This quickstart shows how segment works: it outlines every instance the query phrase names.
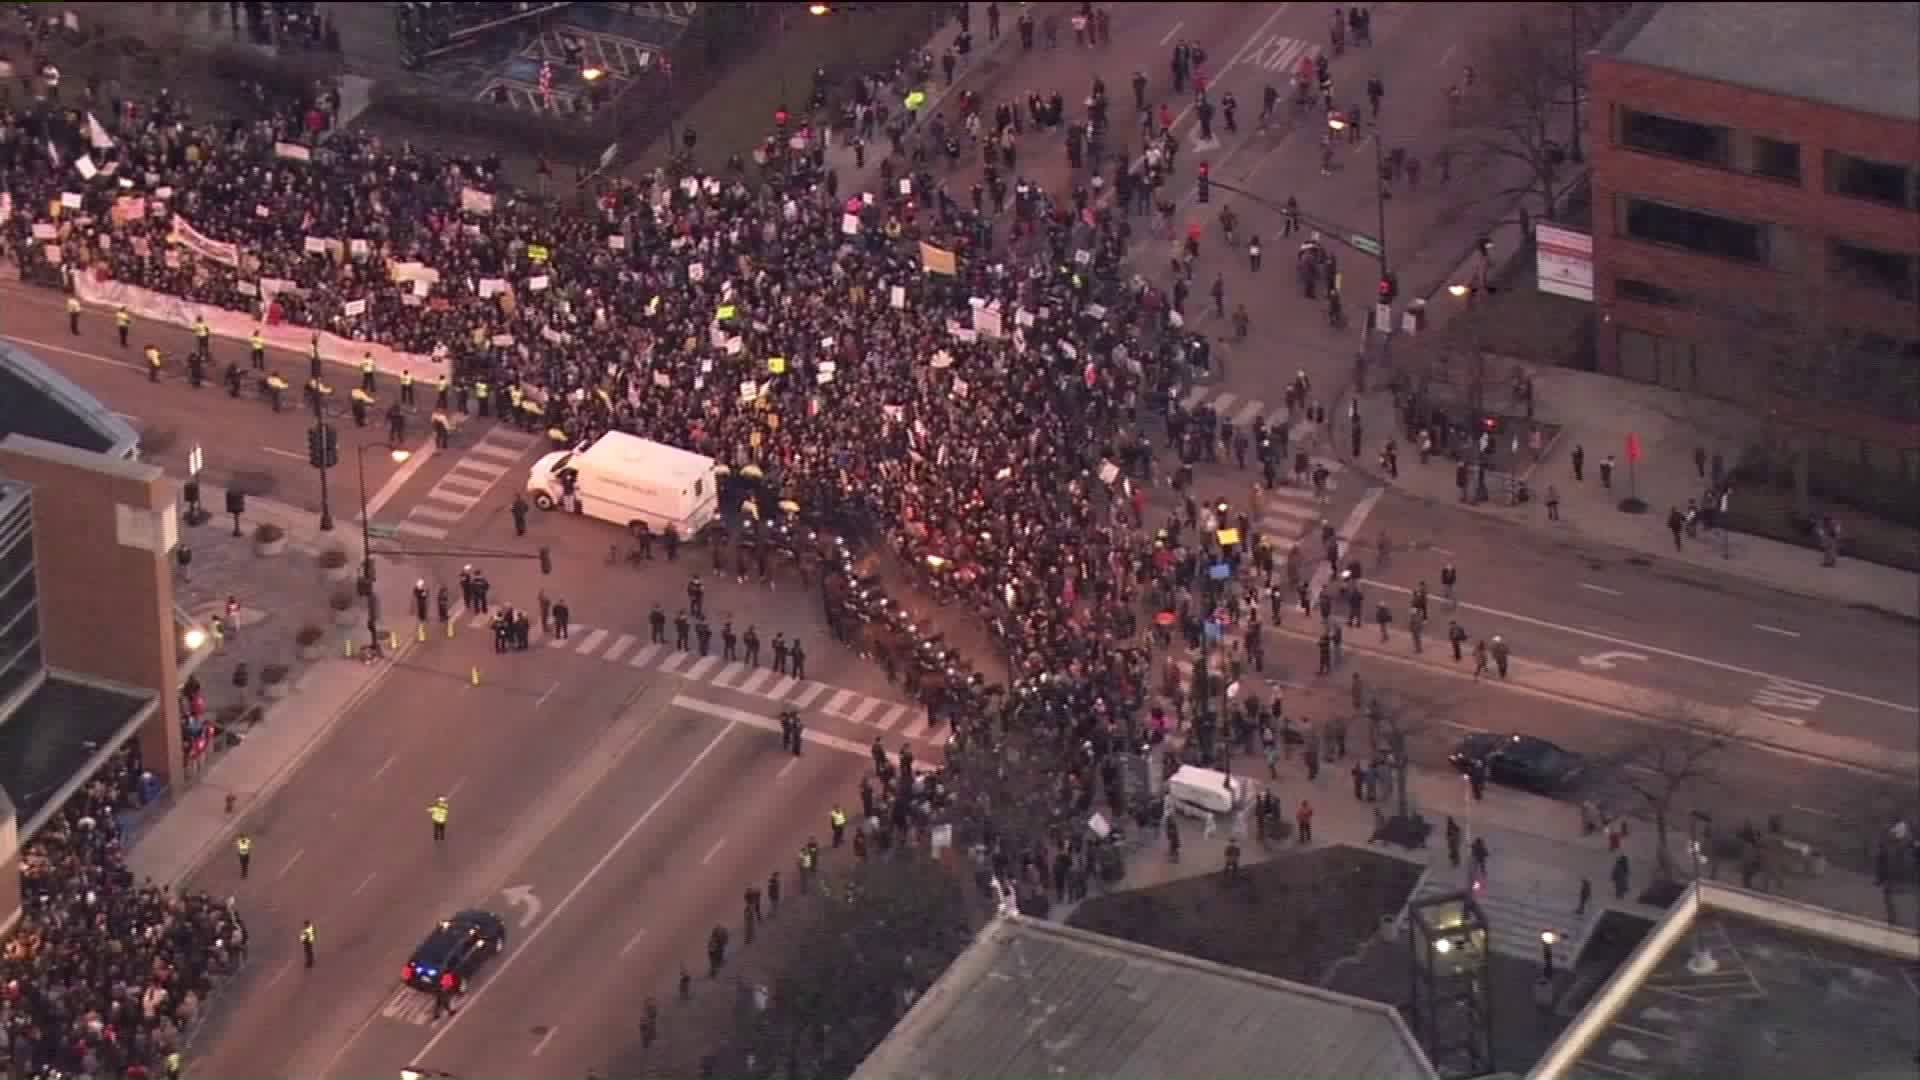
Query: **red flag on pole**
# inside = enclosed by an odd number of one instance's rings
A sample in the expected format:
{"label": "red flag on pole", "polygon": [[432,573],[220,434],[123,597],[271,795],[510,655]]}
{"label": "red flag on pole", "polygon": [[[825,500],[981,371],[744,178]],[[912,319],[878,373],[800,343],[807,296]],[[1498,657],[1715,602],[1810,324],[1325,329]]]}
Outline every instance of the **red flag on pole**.
{"label": "red flag on pole", "polygon": [[1626,457],[1630,463],[1636,463],[1641,459],[1642,453],[1641,444],[1637,433],[1630,432],[1626,437],[1625,448]]}

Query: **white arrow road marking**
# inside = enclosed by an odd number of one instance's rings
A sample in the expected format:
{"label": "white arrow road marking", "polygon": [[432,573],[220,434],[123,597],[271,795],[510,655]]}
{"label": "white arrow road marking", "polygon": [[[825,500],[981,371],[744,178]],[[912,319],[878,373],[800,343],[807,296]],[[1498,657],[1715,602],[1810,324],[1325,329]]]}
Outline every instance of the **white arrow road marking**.
{"label": "white arrow road marking", "polygon": [[1613,670],[1617,665],[1617,661],[1625,661],[1647,662],[1650,658],[1642,654],[1623,651],[1609,651],[1579,658],[1579,664],[1593,670]]}
{"label": "white arrow road marking", "polygon": [[512,907],[524,907],[526,912],[521,919],[520,925],[523,929],[537,921],[543,909],[543,904],[534,893],[531,885],[518,885],[502,889],[501,893]]}

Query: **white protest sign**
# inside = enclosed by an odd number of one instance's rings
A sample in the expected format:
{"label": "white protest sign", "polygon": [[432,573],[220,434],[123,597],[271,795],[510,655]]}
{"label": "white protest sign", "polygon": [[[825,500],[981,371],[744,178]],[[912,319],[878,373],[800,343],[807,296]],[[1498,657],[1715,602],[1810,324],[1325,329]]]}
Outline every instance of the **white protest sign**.
{"label": "white protest sign", "polygon": [[350,317],[356,317],[364,314],[367,308],[367,301],[364,299],[357,299],[346,303],[343,310],[346,315]]}

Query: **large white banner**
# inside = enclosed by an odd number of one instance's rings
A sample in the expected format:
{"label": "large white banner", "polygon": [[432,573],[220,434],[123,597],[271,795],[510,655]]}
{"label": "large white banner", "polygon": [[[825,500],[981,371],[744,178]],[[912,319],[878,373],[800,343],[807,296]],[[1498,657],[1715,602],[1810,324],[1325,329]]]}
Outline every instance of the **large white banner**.
{"label": "large white banner", "polygon": [[1535,239],[1537,270],[1537,288],[1541,291],[1588,302],[1594,299],[1593,241],[1590,235],[1546,224],[1535,226]]}
{"label": "large white banner", "polygon": [[175,243],[202,257],[236,268],[240,262],[238,245],[213,239],[200,232],[185,218],[176,212],[173,217],[171,239]]}

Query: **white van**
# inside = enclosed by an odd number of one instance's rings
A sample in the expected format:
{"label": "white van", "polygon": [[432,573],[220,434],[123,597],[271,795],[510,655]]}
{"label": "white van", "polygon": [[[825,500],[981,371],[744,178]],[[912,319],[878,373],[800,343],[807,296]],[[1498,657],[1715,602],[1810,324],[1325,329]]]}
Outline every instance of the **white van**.
{"label": "white van", "polygon": [[573,473],[580,513],[630,529],[642,523],[658,534],[671,525],[684,537],[691,537],[712,520],[718,511],[716,462],[705,456],[621,432],[609,432],[590,444],[546,454],[534,463],[525,488],[532,503],[544,512],[563,505],[566,473]]}
{"label": "white van", "polygon": [[1166,794],[1175,807],[1193,816],[1230,815],[1248,799],[1247,790],[1251,785],[1244,779],[1231,778],[1222,771],[1187,765],[1178,769],[1168,781]]}

